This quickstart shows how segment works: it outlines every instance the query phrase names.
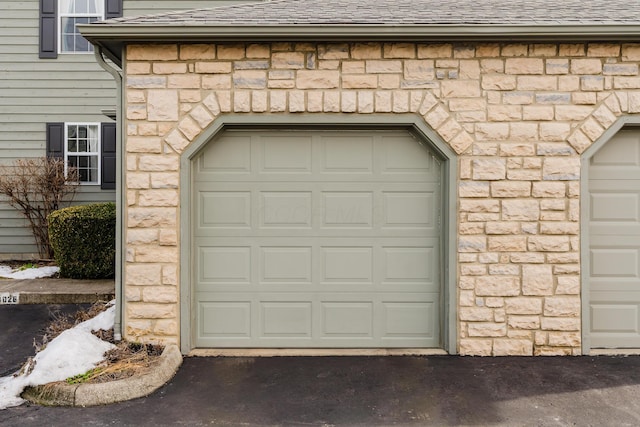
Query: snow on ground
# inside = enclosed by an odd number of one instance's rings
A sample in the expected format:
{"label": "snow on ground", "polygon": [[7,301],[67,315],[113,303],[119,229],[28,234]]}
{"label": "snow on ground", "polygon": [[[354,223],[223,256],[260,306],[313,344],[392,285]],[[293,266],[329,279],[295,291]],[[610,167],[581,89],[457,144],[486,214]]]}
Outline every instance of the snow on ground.
{"label": "snow on ground", "polygon": [[62,333],[46,345],[45,349],[38,353],[33,360],[33,369],[30,373],[10,376],[0,378],[0,410],[19,405],[25,402],[20,396],[25,387],[47,384],[51,382],[62,381],[68,378],[85,373],[103,361],[105,352],[116,347],[112,344],[101,340],[90,332],[100,330],[108,330],[114,327],[115,315],[115,305],[93,318],[81,323]]}
{"label": "snow on ground", "polygon": [[5,265],[0,265],[0,278],[21,279],[34,279],[48,277],[55,275],[59,271],[59,267],[54,266],[50,266],[34,268],[27,268],[23,270],[15,269]]}

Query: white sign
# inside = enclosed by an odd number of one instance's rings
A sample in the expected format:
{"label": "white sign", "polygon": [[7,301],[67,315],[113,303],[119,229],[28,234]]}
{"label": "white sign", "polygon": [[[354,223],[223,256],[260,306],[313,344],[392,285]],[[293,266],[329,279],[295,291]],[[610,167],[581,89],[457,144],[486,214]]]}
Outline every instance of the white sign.
{"label": "white sign", "polygon": [[17,293],[0,293],[0,305],[14,304],[18,304],[19,302],[19,294]]}

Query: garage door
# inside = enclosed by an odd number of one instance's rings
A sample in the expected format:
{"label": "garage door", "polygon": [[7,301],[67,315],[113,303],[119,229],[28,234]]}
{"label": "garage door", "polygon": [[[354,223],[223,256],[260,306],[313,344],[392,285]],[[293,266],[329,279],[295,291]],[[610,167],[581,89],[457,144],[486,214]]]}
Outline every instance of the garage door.
{"label": "garage door", "polygon": [[590,298],[591,348],[640,348],[640,130],[622,130],[592,157],[589,167],[590,222],[589,226],[590,252]]}
{"label": "garage door", "polygon": [[433,154],[407,131],[274,131],[237,131],[229,130],[208,144],[194,161],[192,222],[193,232],[195,339],[197,347],[287,347],[291,348],[440,347],[440,249],[441,167]]}

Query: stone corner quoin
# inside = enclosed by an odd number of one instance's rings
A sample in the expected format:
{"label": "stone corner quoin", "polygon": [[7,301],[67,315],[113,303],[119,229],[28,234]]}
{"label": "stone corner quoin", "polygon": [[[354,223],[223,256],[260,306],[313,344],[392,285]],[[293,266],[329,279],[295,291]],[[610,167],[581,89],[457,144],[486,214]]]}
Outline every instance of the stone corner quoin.
{"label": "stone corner quoin", "polygon": [[130,338],[153,342],[179,343],[179,244],[180,154],[218,117],[225,114],[411,114],[419,116],[458,154],[457,237],[457,309],[458,351],[464,355],[573,355],[581,353],[579,211],[581,154],[622,116],[640,112],[640,45],[599,43],[558,44],[282,43],[249,43],[245,44],[141,44],[127,46],[125,77],[126,125],[126,198],[125,335]]}

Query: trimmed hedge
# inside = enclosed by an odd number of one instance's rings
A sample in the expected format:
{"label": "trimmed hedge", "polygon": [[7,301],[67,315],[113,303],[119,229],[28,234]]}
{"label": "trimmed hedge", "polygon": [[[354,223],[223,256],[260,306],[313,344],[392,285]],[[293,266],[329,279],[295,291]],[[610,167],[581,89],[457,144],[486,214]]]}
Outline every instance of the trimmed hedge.
{"label": "trimmed hedge", "polygon": [[114,277],[115,271],[115,241],[116,211],[115,204],[111,202],[74,206],[58,210],[49,215],[49,239],[54,251],[54,258],[60,269],[60,276],[78,279],[97,279]]}

